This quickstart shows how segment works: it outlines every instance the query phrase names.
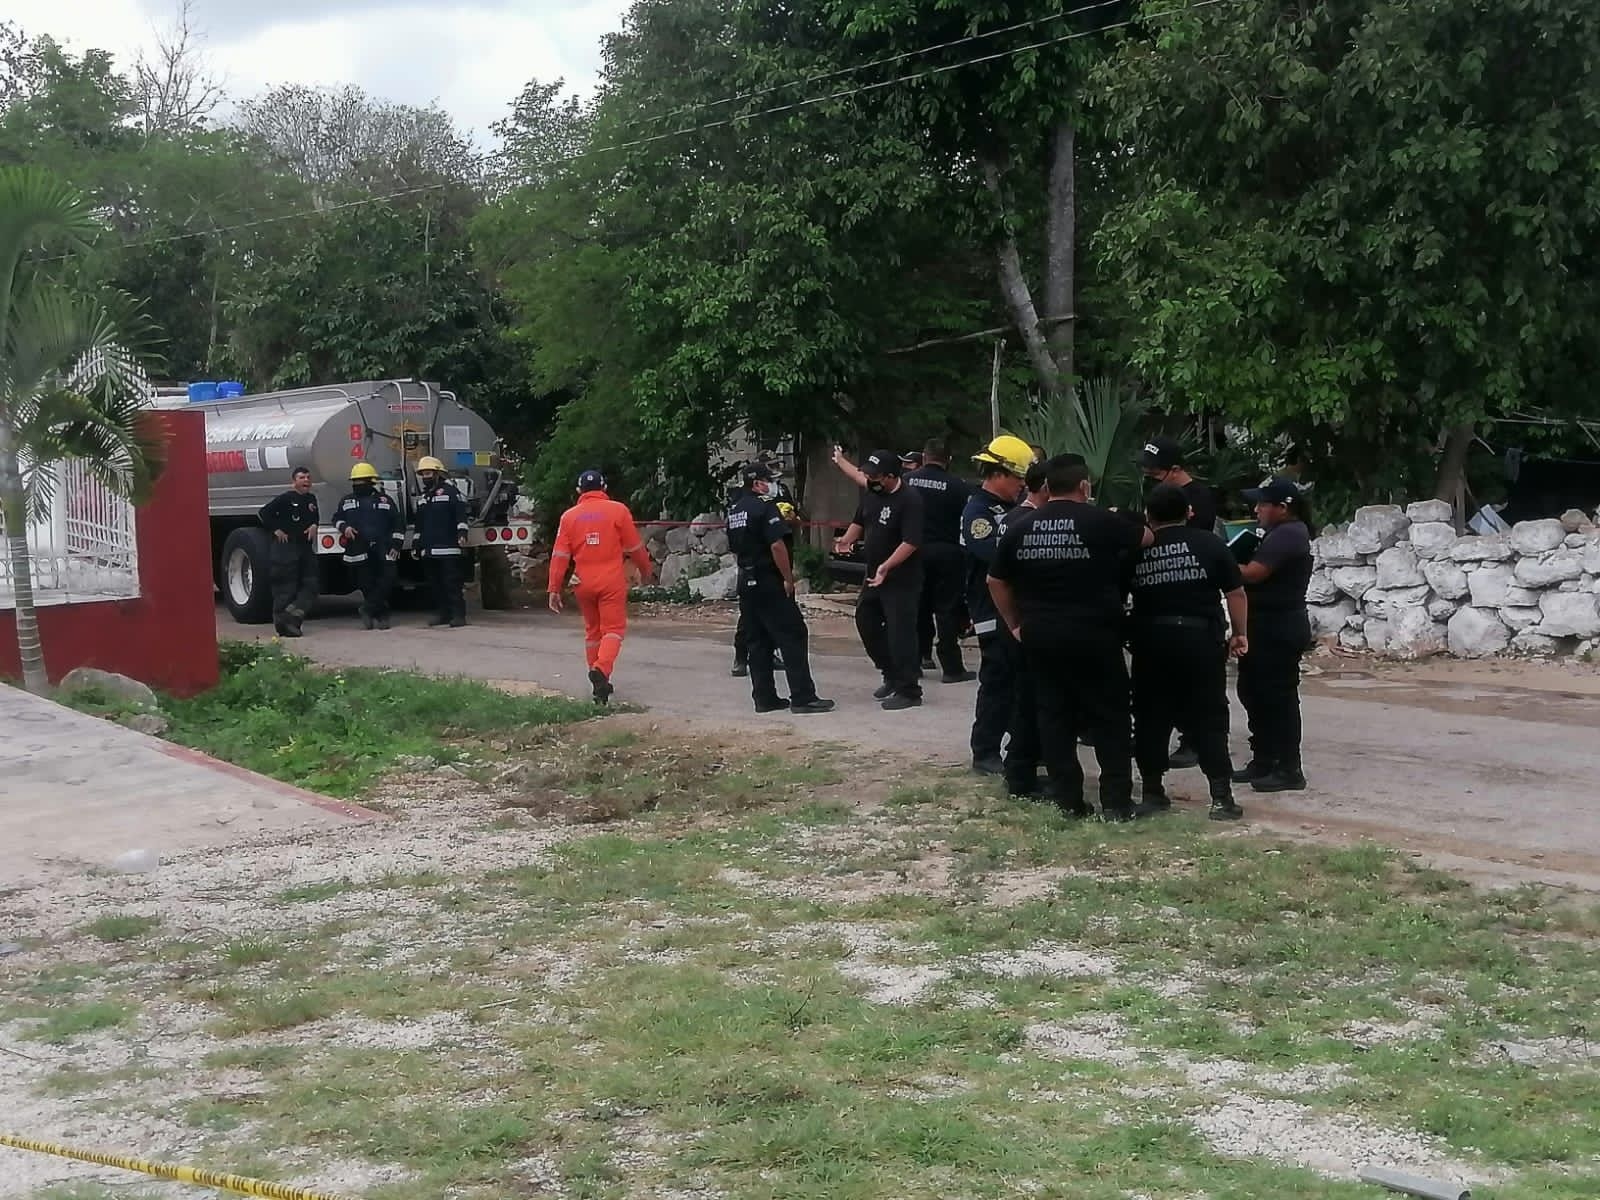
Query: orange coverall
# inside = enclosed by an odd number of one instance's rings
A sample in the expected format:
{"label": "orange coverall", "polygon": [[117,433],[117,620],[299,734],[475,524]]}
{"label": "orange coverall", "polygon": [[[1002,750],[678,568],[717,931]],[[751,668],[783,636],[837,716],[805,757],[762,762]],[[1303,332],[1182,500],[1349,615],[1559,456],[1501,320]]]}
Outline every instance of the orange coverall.
{"label": "orange coverall", "polygon": [[626,631],[628,586],[623,568],[623,558],[631,559],[646,580],[652,571],[652,562],[628,508],[602,491],[582,492],[577,503],[562,515],[551,558],[548,591],[560,593],[570,568],[576,567],[579,580],[574,591],[584,620],[586,660],[589,668],[597,668],[610,679]]}

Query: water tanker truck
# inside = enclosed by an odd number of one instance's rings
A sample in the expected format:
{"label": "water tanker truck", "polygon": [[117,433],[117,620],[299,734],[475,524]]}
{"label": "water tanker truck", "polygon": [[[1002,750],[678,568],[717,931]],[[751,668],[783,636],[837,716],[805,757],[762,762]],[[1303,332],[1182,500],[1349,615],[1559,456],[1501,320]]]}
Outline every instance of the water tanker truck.
{"label": "water tanker truck", "polygon": [[262,505],[289,487],[292,469],[309,468],[323,521],[315,540],[324,594],[347,594],[356,588],[332,524],[338,502],[348,491],[351,466],[366,461],[378,471],[381,486],[400,506],[408,529],[399,567],[399,587],[423,587],[422,564],[413,553],[415,504],[420,491],[415,464],[426,455],[441,459],[469,509],[469,558],[478,568],[484,607],[505,607],[508,578],[500,550],[530,543],[532,523],[509,516],[518,490],[502,464],[500,441],[488,423],[436,384],[413,380],[378,380],[185,402],[183,407],[204,412],[211,538],[216,583],[235,620],[248,625],[270,621],[269,536],[256,519]]}

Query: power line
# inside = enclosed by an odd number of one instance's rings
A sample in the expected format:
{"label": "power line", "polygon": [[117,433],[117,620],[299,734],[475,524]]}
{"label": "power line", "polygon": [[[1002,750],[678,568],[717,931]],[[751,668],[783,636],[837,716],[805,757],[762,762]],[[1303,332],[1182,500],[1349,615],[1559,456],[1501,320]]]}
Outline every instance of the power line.
{"label": "power line", "polygon": [[1009,25],[873,60],[852,66],[832,70],[804,78],[771,85],[728,97],[687,105],[647,119],[651,122],[657,122],[687,113],[757,98],[790,88],[808,87],[832,79],[899,62],[1023,29],[1050,23],[1099,9],[1128,3],[1128,0],[1098,0],[1092,3],[1046,16]]}
{"label": "power line", "polygon": [[[756,111],[551,158],[539,165],[554,166],[600,155],[636,148],[675,137],[727,127],[746,121],[846,99],[904,83],[911,83],[962,69],[1094,35],[1185,13],[1224,2],[1220,0],[1196,0],[1181,7],[1165,10],[1087,30],[1078,31],[965,60]],[[266,217],[225,226],[123,242],[121,247],[132,249],[230,233],[389,201],[457,186],[454,181],[415,186],[320,207]],[[61,261],[70,256],[63,253],[39,262]]]}

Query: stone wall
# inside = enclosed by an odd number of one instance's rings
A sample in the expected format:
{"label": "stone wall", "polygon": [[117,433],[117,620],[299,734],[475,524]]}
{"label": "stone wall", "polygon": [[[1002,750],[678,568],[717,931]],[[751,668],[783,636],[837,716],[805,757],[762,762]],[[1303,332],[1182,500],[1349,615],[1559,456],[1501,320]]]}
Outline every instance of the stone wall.
{"label": "stone wall", "polygon": [[701,513],[687,525],[644,526],[646,545],[656,566],[659,586],[672,589],[686,582],[690,593],[699,599],[716,600],[733,599],[737,594],[738,572],[723,525],[725,518],[723,513]]}
{"label": "stone wall", "polygon": [[1312,543],[1316,566],[1307,594],[1314,633],[1351,650],[1367,650],[1390,658],[1415,659],[1446,652],[1460,657],[1477,658],[1509,653],[1543,657],[1593,653],[1600,635],[1600,530],[1591,516],[1574,509],[1559,518],[1522,522],[1504,534],[1457,536],[1448,503],[1428,500],[1405,507],[1375,506],[1359,509],[1350,525],[1327,530]]}

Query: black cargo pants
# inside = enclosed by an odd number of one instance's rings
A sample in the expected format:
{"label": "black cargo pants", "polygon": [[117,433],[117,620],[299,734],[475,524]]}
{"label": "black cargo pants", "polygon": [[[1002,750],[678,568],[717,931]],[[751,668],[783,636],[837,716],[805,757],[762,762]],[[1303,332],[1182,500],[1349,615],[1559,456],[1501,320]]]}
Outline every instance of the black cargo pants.
{"label": "black cargo pants", "polygon": [[390,614],[392,593],[397,572],[396,564],[389,562],[383,554],[376,551],[369,551],[362,560],[349,564],[363,599],[361,611],[374,619],[386,619]]}
{"label": "black cargo pants", "polygon": [[808,631],[798,604],[786,591],[780,578],[774,573],[763,572],[740,579],[740,626],[745,629],[748,642],[748,661],[754,702],[758,705],[770,705],[778,701],[773,663],[774,649],[782,653],[792,703],[804,704],[818,699],[808,660]]}
{"label": "black cargo pants", "polygon": [[275,624],[280,624],[291,608],[303,616],[311,611],[320,589],[315,545],[303,536],[291,536],[289,541],[279,541],[274,535],[269,550],[269,578],[273,600],[273,618]]}
{"label": "black cargo pants", "polygon": [[443,621],[465,620],[464,579],[464,559],[459,551],[453,554],[437,554],[429,551],[425,559],[425,569],[438,615]]}
{"label": "black cargo pants", "polygon": [[1033,640],[1023,631],[1023,653],[1037,708],[1040,745],[1048,773],[1051,798],[1067,811],[1084,811],[1084,777],[1077,757],[1078,735],[1085,732],[1092,743],[1100,772],[1100,802],[1103,813],[1124,813],[1132,811],[1132,737],[1128,674],[1120,638],[1112,627],[1101,630],[1090,627],[1063,636],[1056,631]]}
{"label": "black cargo pants", "polygon": [[1170,735],[1175,728],[1198,754],[1200,767],[1209,781],[1227,780],[1232,772],[1228,746],[1229,716],[1226,675],[1227,645],[1222,622],[1193,618],[1156,618],[1135,631],[1132,642],[1135,754],[1142,781],[1153,791],[1167,769]]}
{"label": "black cargo pants", "polygon": [[1248,629],[1249,652],[1240,659],[1236,691],[1247,716],[1253,759],[1259,764],[1299,767],[1301,763],[1302,721],[1300,703],[1300,660],[1311,642],[1309,619],[1303,609],[1286,612],[1251,612]]}
{"label": "black cargo pants", "polygon": [[893,570],[882,587],[863,587],[858,599],[856,614],[857,629],[864,648],[886,683],[898,693],[910,697],[921,697],[920,662],[917,637],[918,608],[922,589],[922,569],[913,559]]}
{"label": "black cargo pants", "polygon": [[925,660],[937,652],[937,660],[942,671],[948,675],[965,671],[959,642],[965,623],[964,591],[966,583],[967,559],[961,548],[955,544],[927,543],[920,548],[918,556],[922,562],[924,575],[918,615],[918,646],[920,659]]}

